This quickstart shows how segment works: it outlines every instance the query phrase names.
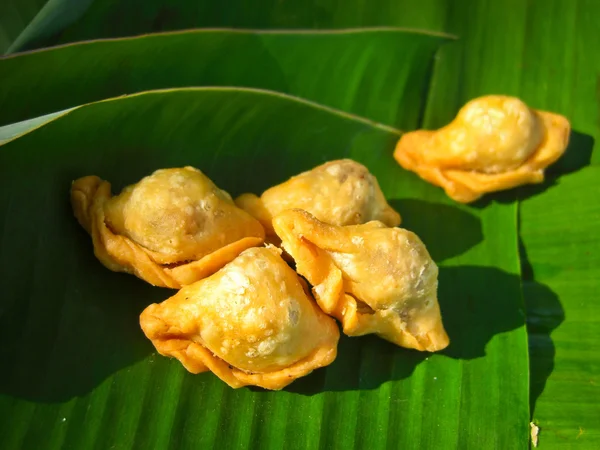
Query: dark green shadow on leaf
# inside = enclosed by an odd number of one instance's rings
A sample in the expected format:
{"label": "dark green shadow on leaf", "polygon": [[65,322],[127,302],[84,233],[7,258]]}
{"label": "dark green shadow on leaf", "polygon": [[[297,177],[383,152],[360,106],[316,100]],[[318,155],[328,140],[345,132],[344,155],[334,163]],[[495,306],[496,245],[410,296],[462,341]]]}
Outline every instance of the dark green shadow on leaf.
{"label": "dark green shadow on leaf", "polygon": [[550,334],[561,325],[565,318],[565,312],[558,297],[550,288],[536,281],[533,268],[528,258],[526,248],[521,238],[519,238],[519,248],[522,271],[522,286],[527,314],[526,324],[529,338],[530,388],[530,414],[533,419],[537,400],[543,392],[547,381],[554,369],[554,360],[556,352],[555,346]]}
{"label": "dark green shadow on leaf", "polygon": [[[521,299],[512,295],[519,290],[520,278],[492,267],[458,266],[440,268],[438,296],[444,323],[452,344],[439,355],[461,360],[470,360],[486,356],[486,345],[495,336],[522,326],[525,314],[521,306]],[[409,377],[417,365],[424,362],[431,354],[398,347],[375,336],[370,335],[362,337],[342,337],[338,350],[338,357],[332,365],[323,370],[319,370],[287,387],[287,391],[305,395],[313,395],[326,391],[339,391],[375,389],[384,383]],[[557,297],[545,286],[537,286],[558,303]],[[361,370],[357,372],[348,369],[361,365]],[[395,365],[393,361],[402,359],[402,365]]]}

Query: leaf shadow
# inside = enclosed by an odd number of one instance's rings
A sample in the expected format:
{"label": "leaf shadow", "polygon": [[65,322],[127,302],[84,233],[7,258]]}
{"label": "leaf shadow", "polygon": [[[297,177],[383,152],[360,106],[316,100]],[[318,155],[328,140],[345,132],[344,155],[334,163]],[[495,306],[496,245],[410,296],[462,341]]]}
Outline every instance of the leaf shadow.
{"label": "leaf shadow", "polygon": [[529,342],[530,384],[530,412],[532,419],[534,414],[537,400],[543,392],[547,381],[554,369],[554,362],[556,350],[550,334],[561,325],[565,318],[564,310],[557,295],[544,285],[535,281],[532,267],[528,259],[526,248],[520,238],[519,245],[523,280],[522,285],[523,293],[527,314],[527,327]]}
{"label": "leaf shadow", "polygon": [[[402,215],[402,222],[400,226],[416,233],[426,245],[434,262],[440,262],[463,253],[483,240],[481,220],[476,216],[466,210],[454,205],[430,202],[417,199],[393,199],[388,202]],[[436,245],[439,241],[443,245]],[[462,237],[458,240],[456,236]]]}
{"label": "leaf shadow", "polygon": [[545,180],[541,183],[521,186],[510,190],[491,193],[472,203],[472,206],[481,209],[487,207],[491,202],[495,201],[501,203],[512,203],[518,200],[525,200],[531,197],[536,196],[556,185],[561,176],[576,172],[585,167],[590,165],[594,144],[594,139],[592,136],[571,130],[569,144],[564,154],[553,165],[549,166],[546,172]]}
{"label": "leaf shadow", "polygon": [[[475,266],[440,267],[438,296],[444,324],[451,341],[450,346],[437,355],[401,348],[374,336],[354,337],[343,337],[340,342],[337,360],[324,370],[319,370],[287,387],[286,391],[304,395],[312,395],[327,391],[342,391],[374,389],[387,382],[405,379],[412,375],[418,365],[423,363],[436,364],[444,358],[470,360],[485,357],[487,346],[494,337],[525,325],[525,316],[521,296],[521,281],[519,277],[496,268]],[[556,295],[546,287],[539,285],[539,289],[558,303]]]}
{"label": "leaf shadow", "polygon": [[[74,272],[63,285],[48,285],[39,303],[24,290],[21,298],[15,294],[13,304],[4,303],[0,316],[3,340],[0,350],[6,370],[0,371],[0,393],[44,403],[62,402],[78,396],[86,395],[114,373],[144,359],[153,352],[152,344],[144,337],[138,325],[139,314],[147,304],[167,299],[171,291],[150,286],[130,275],[112,273],[103,267],[92,254],[89,236],[65,213],[69,220],[59,226],[71,244]],[[412,375],[417,366],[428,360],[448,358],[467,360],[484,357],[488,343],[495,335],[523,326],[524,316],[520,298],[520,278],[493,267],[463,266],[441,267],[439,276],[439,300],[445,326],[451,340],[450,346],[438,355],[400,348],[375,336],[353,337],[341,336],[337,360],[331,365],[296,381],[287,388],[287,392],[303,395],[312,395],[330,391],[372,390],[389,381],[406,379]],[[534,293],[541,310],[536,315],[532,313],[528,324],[543,352],[531,359],[532,385],[532,406],[542,390],[553,367],[554,350],[549,334],[565,317],[557,297],[546,287],[537,283],[528,283],[526,293]],[[426,202],[407,201],[403,206],[426,210],[435,208]],[[467,222],[477,230],[478,222],[453,211],[456,223]],[[550,318],[545,318],[548,305],[556,313]],[[60,273],[63,268],[52,268]]]}
{"label": "leaf shadow", "polygon": [[38,298],[25,288],[16,291],[12,298],[2,303],[0,313],[0,326],[5,330],[0,351],[3,361],[3,369],[0,373],[0,393],[41,403],[63,402],[89,393],[111,375],[147,357],[154,349],[139,327],[139,313],[149,304],[167,299],[171,291],[154,287],[130,275],[114,273],[103,267],[93,254],[90,238],[68,214],[69,222],[63,224],[72,246],[64,252],[71,253],[74,265],[64,268],[69,256],[47,269],[61,275],[54,276],[58,283],[45,285],[43,298]]}

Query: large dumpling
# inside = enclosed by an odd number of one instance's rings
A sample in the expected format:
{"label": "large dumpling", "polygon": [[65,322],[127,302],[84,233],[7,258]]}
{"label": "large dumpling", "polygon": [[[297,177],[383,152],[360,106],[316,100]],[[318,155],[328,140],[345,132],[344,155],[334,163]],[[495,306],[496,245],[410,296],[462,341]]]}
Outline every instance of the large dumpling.
{"label": "large dumpling", "polygon": [[291,178],[285,182],[266,190],[259,198],[253,194],[244,194],[236,199],[236,204],[261,221],[268,235],[273,235],[272,218],[285,210],[297,208],[305,210],[321,220],[334,225],[348,225],[365,223],[372,220],[378,220],[390,226],[397,226],[400,222],[400,216],[387,202],[376,179],[365,166],[349,159],[328,162]]}
{"label": "large dumpling", "polygon": [[406,169],[416,172],[420,177],[443,188],[450,197],[459,202],[472,202],[486,193],[511,188],[522,184],[543,182],[545,168],[556,161],[567,148],[570,130],[569,121],[562,115],[531,109],[518,98],[494,95],[474,99],[466,104],[451,123],[437,131],[419,130],[404,134],[397,144],[394,155],[399,164]]}
{"label": "large dumpling", "polygon": [[331,363],[336,356],[339,331],[335,321],[323,313],[309,296],[308,290],[297,275],[280,257],[280,250],[273,247],[249,249],[211,276],[181,289],[177,294],[160,304],[149,305],[139,318],[143,331],[162,355],[175,357],[192,373],[211,371],[233,388],[249,385],[254,385],[269,389],[281,389],[296,379]]}
{"label": "large dumpling", "polygon": [[312,284],[315,297],[322,310],[340,320],[345,334],[353,336],[374,333],[400,346],[419,350],[436,351],[443,349],[450,343],[442,323],[440,309],[437,299],[438,269],[420,239],[413,233],[403,229],[386,227],[383,223],[375,221],[360,225],[340,227],[323,223],[305,211],[289,210],[275,217],[273,221],[274,229],[282,241],[283,248],[292,256],[296,263],[296,270]]}
{"label": "large dumpling", "polygon": [[154,285],[175,288],[191,283],[214,272],[237,256],[244,249],[263,244],[264,230],[259,222],[235,205],[228,193],[215,186],[213,182],[200,171],[191,167],[158,170],[134,185],[126,187],[119,196],[111,197],[110,184],[95,176],[80,178],[73,183],[71,197],[74,213],[80,223],[92,236],[96,256],[108,268],[115,271],[132,273]]}

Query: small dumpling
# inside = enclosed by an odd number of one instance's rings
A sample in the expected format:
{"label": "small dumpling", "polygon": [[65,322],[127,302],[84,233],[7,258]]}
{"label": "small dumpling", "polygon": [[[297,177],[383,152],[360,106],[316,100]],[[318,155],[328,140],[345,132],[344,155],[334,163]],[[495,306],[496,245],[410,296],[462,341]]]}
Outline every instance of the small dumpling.
{"label": "small dumpling", "polygon": [[153,285],[174,288],[180,288],[214,272],[248,248],[263,244],[264,230],[258,221],[236,206],[228,193],[215,186],[213,182],[200,171],[192,167],[159,170],[134,185],[126,187],[119,196],[112,197],[109,183],[95,176],[82,177],[74,182],[71,189],[71,200],[74,213],[81,225],[91,234],[96,256],[108,268],[114,271],[132,273]]}
{"label": "small dumpling", "polygon": [[459,202],[468,203],[480,198],[485,193],[512,188],[522,184],[539,183],[544,180],[544,170],[561,156],[567,148],[570,132],[570,123],[565,117],[553,113],[531,109],[518,98],[492,95],[475,99],[467,103],[450,124],[436,131],[420,130],[404,134],[397,144],[394,157],[402,167],[415,172],[422,178],[443,188],[450,197]]}
{"label": "small dumpling", "polygon": [[250,385],[276,390],[284,387],[296,379],[333,362],[336,356],[339,330],[335,321],[321,311],[311,298],[308,290],[294,271],[281,258],[279,249],[271,246],[249,249],[211,276],[186,287],[164,302],[148,306],[140,316],[141,327],[160,354],[177,358],[189,372],[198,373],[210,370],[230,386],[234,388]]}
{"label": "small dumpling", "polygon": [[443,326],[437,297],[438,269],[420,239],[413,233],[403,229],[386,227],[383,223],[375,221],[360,225],[340,227],[323,223],[305,211],[289,210],[275,217],[273,224],[285,250],[293,257],[296,263],[296,270],[312,284],[315,297],[322,310],[340,320],[345,334],[355,336],[373,333],[400,346],[419,350],[436,351],[444,349],[450,342]]}
{"label": "small dumpling", "polygon": [[236,199],[236,204],[260,220],[268,235],[273,235],[272,218],[285,210],[297,208],[305,210],[321,220],[334,225],[348,225],[365,223],[372,220],[378,220],[390,226],[397,226],[400,222],[400,216],[387,202],[376,179],[365,166],[349,159],[344,159],[329,162],[293,177],[283,183],[266,190],[259,198],[253,194],[244,194]]}

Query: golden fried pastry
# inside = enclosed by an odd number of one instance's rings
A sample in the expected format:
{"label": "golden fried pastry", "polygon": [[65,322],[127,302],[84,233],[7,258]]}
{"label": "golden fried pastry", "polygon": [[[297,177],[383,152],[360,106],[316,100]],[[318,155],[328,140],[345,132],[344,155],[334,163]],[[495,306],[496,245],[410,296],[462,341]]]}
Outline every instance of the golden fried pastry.
{"label": "golden fried pastry", "polygon": [[244,194],[236,199],[236,204],[258,219],[262,224],[268,235],[273,235],[272,218],[285,210],[296,208],[306,210],[322,221],[336,225],[348,225],[365,223],[372,220],[379,220],[392,227],[400,224],[400,216],[387,202],[376,179],[365,166],[349,159],[343,159],[329,162],[293,177],[283,183],[266,190],[260,198],[253,194]]}
{"label": "golden fried pastry", "polygon": [[518,98],[492,95],[475,99],[467,103],[450,124],[436,131],[420,130],[404,134],[397,144],[394,157],[402,167],[415,172],[422,178],[443,188],[450,197],[459,202],[468,203],[480,198],[485,193],[512,188],[522,184],[543,182],[544,169],[557,160],[564,152],[568,144],[570,129],[570,122],[561,115],[531,109]]}
{"label": "golden fried pastry", "polygon": [[297,271],[313,285],[313,292],[321,309],[341,321],[344,333],[351,336],[374,333],[400,346],[420,350],[435,351],[443,349],[450,343],[443,326],[437,298],[438,270],[420,239],[413,233],[403,229],[386,227],[382,222],[374,221],[361,225],[339,227],[323,223],[303,210],[289,210],[273,218],[273,224],[285,250],[295,259]]}
{"label": "golden fried pastry", "polygon": [[200,171],[192,167],[159,170],[134,185],[126,187],[119,196],[111,197],[110,184],[95,176],[82,177],[74,182],[71,189],[71,200],[74,213],[81,225],[91,234],[96,256],[109,270],[131,273],[156,286],[179,288],[213,273],[248,248],[263,244],[264,231],[260,223],[235,205],[228,193],[216,187],[213,182]]}
{"label": "golden fried pastry", "polygon": [[141,327],[160,354],[177,358],[189,372],[198,373],[209,370],[233,388],[251,385],[277,390],[317,368],[330,364],[336,356],[339,331],[335,321],[323,313],[312,300],[306,286],[280,256],[280,250],[270,246],[249,249],[211,276],[183,288],[175,295],[160,304],[152,304],[144,310],[140,317]]}

